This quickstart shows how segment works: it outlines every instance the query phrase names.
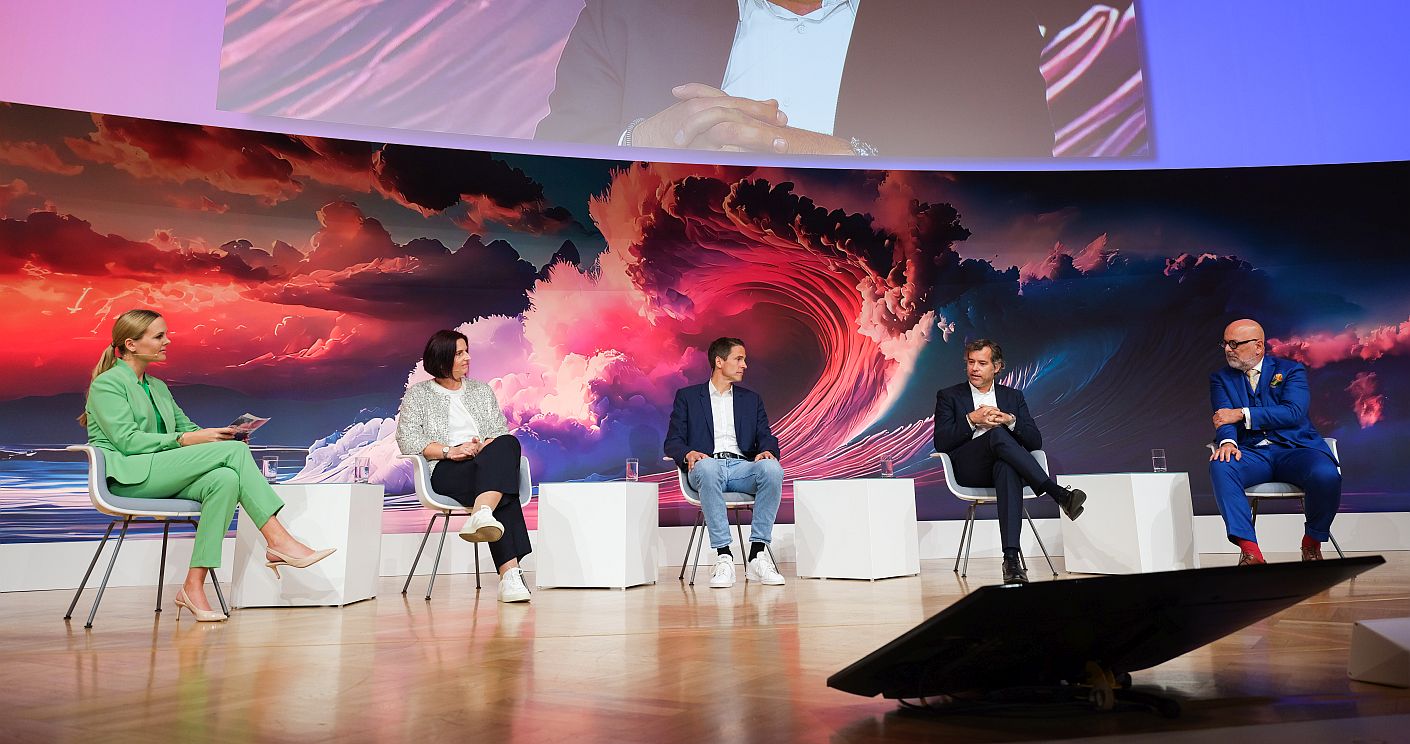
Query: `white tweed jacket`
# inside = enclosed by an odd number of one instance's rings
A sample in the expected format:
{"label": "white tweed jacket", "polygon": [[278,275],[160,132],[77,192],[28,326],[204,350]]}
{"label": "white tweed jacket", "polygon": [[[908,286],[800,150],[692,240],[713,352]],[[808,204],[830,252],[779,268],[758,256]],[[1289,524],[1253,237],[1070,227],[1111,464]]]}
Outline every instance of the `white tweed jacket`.
{"label": "white tweed jacket", "polygon": [[[432,379],[409,386],[402,400],[399,411],[396,438],[399,449],[404,454],[420,454],[430,443],[457,444],[448,441],[450,428],[448,398],[433,388],[437,383]],[[466,378],[460,392],[464,403],[485,439],[508,434],[507,421],[491,387],[486,383]],[[438,461],[432,459],[429,464],[433,470]]]}

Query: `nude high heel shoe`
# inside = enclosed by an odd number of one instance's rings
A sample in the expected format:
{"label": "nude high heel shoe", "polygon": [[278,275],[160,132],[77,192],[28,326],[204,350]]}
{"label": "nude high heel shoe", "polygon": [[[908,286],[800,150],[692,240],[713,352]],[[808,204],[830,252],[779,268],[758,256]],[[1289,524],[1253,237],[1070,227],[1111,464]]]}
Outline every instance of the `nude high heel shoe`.
{"label": "nude high heel shoe", "polygon": [[191,612],[196,618],[197,622],[222,622],[228,619],[226,615],[220,612],[212,610],[202,610],[193,606],[190,602],[189,598],[185,595],[184,589],[178,591],[174,599],[174,602],[178,609],[177,620],[179,622],[181,610],[185,609]]}
{"label": "nude high heel shoe", "polygon": [[266,552],[273,555],[279,560],[266,562],[266,566],[274,572],[276,578],[280,578],[279,570],[280,566],[291,568],[306,568],[322,560],[335,552],[337,548],[330,548],[316,551],[306,557],[297,559],[267,546]]}

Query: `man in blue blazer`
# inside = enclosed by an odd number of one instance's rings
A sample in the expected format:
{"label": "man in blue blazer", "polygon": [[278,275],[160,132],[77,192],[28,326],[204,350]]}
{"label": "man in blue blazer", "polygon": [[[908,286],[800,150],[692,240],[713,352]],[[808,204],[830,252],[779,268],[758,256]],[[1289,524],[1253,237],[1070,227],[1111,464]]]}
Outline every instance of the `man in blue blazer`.
{"label": "man in blue blazer", "polygon": [[785,584],[766,549],[781,500],[783,478],[778,440],[772,434],[760,395],[739,385],[747,366],[744,342],[738,338],[722,337],[711,343],[706,353],[712,370],[709,382],[678,389],[663,449],[687,475],[690,485],[699,493],[711,546],[717,550],[716,562],[712,568],[710,586],[717,589],[733,586],[735,575],[724,492],[750,493],[755,496],[750,540],[751,544],[746,563],[746,580],[769,585]]}
{"label": "man in blue blazer", "polygon": [[992,340],[980,339],[965,345],[966,382],[938,391],[934,422],[934,448],[950,455],[956,482],[964,486],[994,488],[996,493],[1003,558],[1002,576],[1005,584],[1026,583],[1028,579],[1020,557],[1020,531],[1023,512],[1022,493],[1025,485],[1056,500],[1069,519],[1076,519],[1084,511],[1085,492],[1067,489],[1054,482],[1029,452],[1042,448],[1042,436],[1029,412],[1022,391],[994,382],[1004,365],[1002,348]]}
{"label": "man in blue blazer", "polygon": [[1211,375],[1210,387],[1216,443],[1209,467],[1216,499],[1230,541],[1241,547],[1240,565],[1265,563],[1257,541],[1245,488],[1267,482],[1286,482],[1304,489],[1305,531],[1301,546],[1302,560],[1322,560],[1320,544],[1330,538],[1330,527],[1341,500],[1341,477],[1335,456],[1310,422],[1308,411],[1310,399],[1305,368],[1298,362],[1265,355],[1265,332],[1255,320],[1245,319],[1232,322],[1225,330],[1221,346],[1228,366]]}

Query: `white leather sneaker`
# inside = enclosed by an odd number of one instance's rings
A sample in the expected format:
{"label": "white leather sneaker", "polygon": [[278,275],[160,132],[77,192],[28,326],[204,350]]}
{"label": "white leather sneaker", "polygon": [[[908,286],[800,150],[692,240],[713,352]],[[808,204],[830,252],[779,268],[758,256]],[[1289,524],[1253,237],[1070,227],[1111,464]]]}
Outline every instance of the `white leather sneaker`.
{"label": "white leather sneaker", "polygon": [[772,586],[784,585],[785,581],[783,576],[778,572],[767,550],[762,550],[756,558],[748,562],[746,568],[746,581],[752,581]]}
{"label": "white leather sneaker", "polygon": [[505,603],[526,602],[530,601],[531,595],[523,580],[523,573],[520,568],[516,567],[507,571],[500,578],[498,590],[498,601]]}
{"label": "white leather sneaker", "polygon": [[723,554],[718,555],[712,569],[710,583],[710,588],[728,588],[733,586],[736,576],[732,555]]}
{"label": "white leather sneaker", "polygon": [[481,507],[473,512],[471,516],[467,519],[459,533],[460,538],[470,542],[494,542],[502,538],[504,530],[502,523],[495,519],[489,507]]}

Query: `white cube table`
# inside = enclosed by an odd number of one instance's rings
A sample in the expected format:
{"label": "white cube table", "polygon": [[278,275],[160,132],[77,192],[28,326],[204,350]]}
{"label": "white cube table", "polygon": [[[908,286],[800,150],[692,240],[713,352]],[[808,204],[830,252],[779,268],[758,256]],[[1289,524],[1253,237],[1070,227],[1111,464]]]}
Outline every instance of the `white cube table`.
{"label": "white cube table", "polygon": [[311,484],[303,485],[275,485],[275,491],[286,503],[277,516],[292,535],[311,548],[337,548],[336,552],[313,566],[303,569],[281,567],[279,580],[265,564],[266,542],[244,510],[239,510],[233,574],[231,606],[235,607],[340,606],[376,597],[379,575],[383,495],[383,486],[366,484]]}
{"label": "white cube table", "polygon": [[913,480],[900,478],[868,478],[829,480],[794,480],[796,567],[798,577],[813,578],[879,579],[919,574],[918,530]]}
{"label": "white cube table", "polygon": [[539,488],[538,525],[535,580],[538,588],[621,588],[656,583],[658,571],[655,549],[659,519],[657,484],[641,482],[604,482],[600,483],[542,483]]}
{"label": "white cube table", "polygon": [[1063,475],[1056,479],[1064,486],[1083,490],[1087,495],[1084,512],[1077,521],[1060,518],[1065,568],[1074,573],[1122,574],[1198,568],[1200,564],[1194,544],[1192,507],[1188,473],[1131,473]]}

